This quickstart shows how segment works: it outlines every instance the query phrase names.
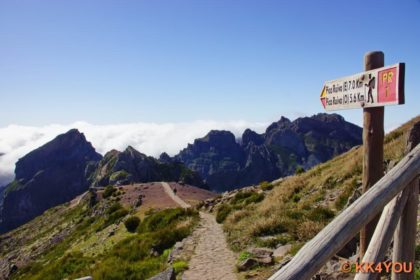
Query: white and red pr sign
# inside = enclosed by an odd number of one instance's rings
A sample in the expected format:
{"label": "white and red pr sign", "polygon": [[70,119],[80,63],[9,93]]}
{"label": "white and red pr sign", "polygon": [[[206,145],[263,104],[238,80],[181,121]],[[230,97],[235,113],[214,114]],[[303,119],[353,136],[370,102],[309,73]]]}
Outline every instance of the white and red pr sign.
{"label": "white and red pr sign", "polygon": [[359,108],[377,107],[389,105],[404,104],[404,83],[405,63],[399,63],[397,64],[368,71],[331,81],[325,83],[320,97],[322,105],[328,111]]}

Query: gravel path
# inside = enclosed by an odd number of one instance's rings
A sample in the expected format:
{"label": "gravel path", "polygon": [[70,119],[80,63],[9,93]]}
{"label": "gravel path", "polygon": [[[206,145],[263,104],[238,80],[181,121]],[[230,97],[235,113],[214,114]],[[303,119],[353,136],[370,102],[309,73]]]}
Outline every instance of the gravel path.
{"label": "gravel path", "polygon": [[172,189],[169,184],[165,182],[161,182],[162,185],[164,189],[168,196],[180,206],[183,208],[190,208],[191,206],[174,193]]}
{"label": "gravel path", "polygon": [[200,224],[197,228],[195,234],[199,234],[198,242],[193,255],[189,263],[189,269],[185,271],[182,280],[238,280],[234,272],[235,260],[233,252],[228,249],[225,237],[221,225],[216,222],[214,216],[204,212],[200,212]]}

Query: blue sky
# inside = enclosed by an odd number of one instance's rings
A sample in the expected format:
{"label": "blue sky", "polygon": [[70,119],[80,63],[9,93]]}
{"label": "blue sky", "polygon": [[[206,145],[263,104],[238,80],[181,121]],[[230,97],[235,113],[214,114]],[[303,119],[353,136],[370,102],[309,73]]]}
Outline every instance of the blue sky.
{"label": "blue sky", "polygon": [[[324,81],[363,71],[363,53],[372,50],[382,50],[385,54],[385,64],[406,62],[406,105],[386,107],[385,127],[390,129],[420,113],[420,0],[382,1],[268,1],[228,0],[162,1],[96,0],[40,1],[36,0],[10,1],[0,0],[0,128],[13,124],[33,126],[42,126],[54,123],[65,124],[82,121],[100,125],[139,122],[167,123],[190,122],[198,120],[268,122],[279,119],[282,114],[290,118],[324,112],[318,98]],[[362,110],[339,111],[347,119],[361,125]]]}

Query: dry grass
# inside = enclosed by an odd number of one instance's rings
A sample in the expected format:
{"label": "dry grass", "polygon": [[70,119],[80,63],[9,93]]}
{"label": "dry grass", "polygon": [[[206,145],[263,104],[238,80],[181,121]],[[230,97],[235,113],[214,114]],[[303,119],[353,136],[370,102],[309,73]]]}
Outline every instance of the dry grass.
{"label": "dry grass", "polygon": [[[267,192],[265,198],[262,202],[235,209],[228,215],[224,223],[224,228],[227,233],[229,243],[234,250],[239,251],[259,241],[262,236],[287,236],[294,242],[304,242],[309,240],[313,237],[331,220],[333,216],[341,211],[350,196],[361,182],[362,168],[362,147],[359,146],[325,163],[318,165],[304,173],[288,177],[279,183],[275,184],[273,189]],[[420,121],[420,115],[385,136],[384,161],[398,161],[403,157],[408,131],[416,121]],[[329,209],[331,213],[323,213]]]}

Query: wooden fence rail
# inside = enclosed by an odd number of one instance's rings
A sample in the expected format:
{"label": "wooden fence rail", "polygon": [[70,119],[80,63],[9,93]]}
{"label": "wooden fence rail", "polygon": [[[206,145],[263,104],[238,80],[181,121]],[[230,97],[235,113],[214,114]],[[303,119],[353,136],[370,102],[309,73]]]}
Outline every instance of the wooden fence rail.
{"label": "wooden fence rail", "polygon": [[[317,272],[321,269],[324,264],[346,244],[367,224],[377,215],[381,212],[388,203],[411,183],[416,184],[418,190],[418,178],[420,171],[420,143],[409,153],[388,173],[371,188],[339,215],[317,235],[303,247],[289,263],[268,279],[271,280],[302,280],[309,279]],[[398,243],[398,238],[403,240],[403,236],[398,237],[398,227],[402,231],[413,230],[412,222],[414,213],[406,213],[406,218],[402,218],[397,226],[395,224],[398,220],[396,217],[400,215],[403,207],[407,211],[407,207],[402,206],[394,202],[389,205],[386,210],[393,215],[387,219],[382,218],[382,226],[393,228],[397,227],[396,233]],[[406,196],[407,191],[396,198],[398,202],[402,202],[405,206],[409,203],[410,195]],[[399,255],[397,259],[401,260],[408,259],[404,255],[404,245],[396,245],[402,248],[397,250]],[[378,238],[382,240],[390,241],[390,237],[382,234]],[[372,253],[368,256],[374,258],[374,255],[378,256],[382,254],[383,248],[378,253]],[[418,198],[410,204],[410,205],[416,202]],[[409,226],[409,229],[402,229]],[[412,256],[412,251],[408,253]],[[407,242],[399,242],[402,244]]]}

